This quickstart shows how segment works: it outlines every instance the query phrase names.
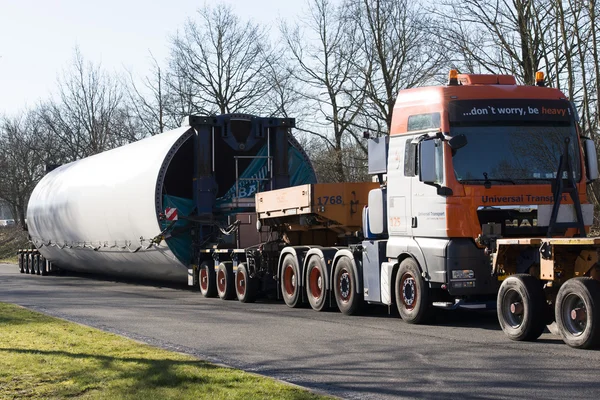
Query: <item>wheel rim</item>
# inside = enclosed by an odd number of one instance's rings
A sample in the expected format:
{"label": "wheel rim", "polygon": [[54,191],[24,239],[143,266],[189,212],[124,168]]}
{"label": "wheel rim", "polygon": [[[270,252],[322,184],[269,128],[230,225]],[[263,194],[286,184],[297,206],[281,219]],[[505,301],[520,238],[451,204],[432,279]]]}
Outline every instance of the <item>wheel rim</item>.
{"label": "wheel rim", "polygon": [[200,284],[201,288],[203,291],[207,291],[208,289],[208,272],[206,267],[204,268],[202,268],[200,272]]}
{"label": "wheel rim", "polygon": [[406,273],[402,278],[400,285],[401,287],[401,299],[405,309],[409,310],[413,310],[416,304],[418,297],[418,293],[416,285],[416,281],[414,277],[410,273]]}
{"label": "wheel rim", "polygon": [[241,269],[238,269],[236,276],[236,284],[237,292],[240,297],[244,297],[246,290],[246,280],[245,275],[242,271]]}
{"label": "wheel rim", "polygon": [[514,329],[519,328],[522,324],[524,319],[524,315],[523,298],[516,290],[510,289],[504,295],[502,299],[501,307],[503,319],[508,325]]}
{"label": "wheel rim", "polygon": [[294,269],[292,265],[287,265],[284,270],[283,281],[284,279],[284,289],[288,296],[290,296],[294,295],[296,288],[296,277]]}
{"label": "wheel rim", "polygon": [[220,293],[224,293],[225,291],[226,283],[225,281],[226,279],[224,271],[220,270],[219,269],[217,276],[218,288]]}
{"label": "wheel rim", "polygon": [[350,301],[352,293],[352,278],[348,270],[344,268],[339,275],[338,286],[340,297],[341,300],[346,303]]}
{"label": "wheel rim", "polygon": [[564,321],[564,325],[568,332],[574,336],[579,336],[584,333],[587,327],[587,310],[584,302],[582,298],[575,294],[571,293],[563,299],[561,306],[562,320]]}
{"label": "wheel rim", "polygon": [[313,267],[310,272],[309,277],[309,291],[313,298],[318,299],[321,297],[323,290],[322,291],[323,280],[321,272],[317,267]]}

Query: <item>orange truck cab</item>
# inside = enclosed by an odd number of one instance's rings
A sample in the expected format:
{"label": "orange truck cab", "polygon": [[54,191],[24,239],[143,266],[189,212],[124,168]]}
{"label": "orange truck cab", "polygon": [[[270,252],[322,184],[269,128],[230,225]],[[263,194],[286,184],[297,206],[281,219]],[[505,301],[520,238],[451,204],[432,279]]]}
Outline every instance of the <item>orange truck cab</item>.
{"label": "orange truck cab", "polygon": [[[363,256],[364,289],[365,300],[397,305],[402,319],[418,324],[428,317],[432,306],[454,307],[465,306],[480,308],[493,304],[500,283],[491,275],[490,244],[497,238],[543,237],[547,235],[555,198],[553,189],[562,155],[568,153],[569,166],[561,178],[571,177],[576,186],[585,227],[592,224],[593,207],[586,199],[586,183],[599,177],[594,142],[580,137],[577,127],[578,116],[573,105],[560,90],[543,86],[543,76],[538,75],[538,84],[534,86],[517,85],[514,77],[505,75],[461,75],[452,70],[448,85],[402,90],[396,101],[389,137],[374,138],[369,141],[369,170],[380,177],[381,187],[371,191],[364,218],[367,257]],[[573,222],[575,215],[573,201],[567,194],[561,194],[559,214],[560,222]],[[522,254],[516,267],[524,272],[535,262],[535,254]],[[561,228],[552,232],[556,236],[572,236],[576,230]],[[385,259],[380,268],[368,268],[369,259]],[[368,250],[381,253],[369,258]]]}

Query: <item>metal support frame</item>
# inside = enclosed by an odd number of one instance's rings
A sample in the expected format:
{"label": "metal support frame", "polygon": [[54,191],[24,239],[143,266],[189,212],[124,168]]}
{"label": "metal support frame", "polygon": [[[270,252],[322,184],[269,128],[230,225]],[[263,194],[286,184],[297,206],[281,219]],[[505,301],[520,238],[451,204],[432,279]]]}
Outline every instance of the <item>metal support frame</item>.
{"label": "metal support frame", "polygon": [[[573,176],[573,170],[571,160],[569,154],[569,149],[570,139],[565,137],[565,149],[563,154],[561,155],[553,192],[554,196],[554,203],[548,228],[547,237],[552,237],[553,232],[564,229],[573,228],[578,228],[578,237],[586,237],[585,229],[580,201],[576,183]],[[565,222],[561,223],[557,222],[557,218],[563,193],[568,193],[572,199],[576,215],[576,222]],[[567,172],[567,179],[562,178],[564,172]]]}

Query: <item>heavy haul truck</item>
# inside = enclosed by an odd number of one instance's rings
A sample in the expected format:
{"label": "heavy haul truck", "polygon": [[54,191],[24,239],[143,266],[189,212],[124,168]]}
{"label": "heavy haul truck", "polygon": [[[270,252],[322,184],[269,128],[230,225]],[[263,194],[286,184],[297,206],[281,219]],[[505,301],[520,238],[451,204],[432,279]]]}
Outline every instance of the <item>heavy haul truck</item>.
{"label": "heavy haul truck", "polygon": [[[585,195],[586,184],[599,176],[594,143],[578,135],[576,109],[559,90],[545,87],[541,76],[536,86],[518,86],[513,76],[458,74],[452,70],[447,86],[401,90],[395,104],[390,135],[369,139],[369,170],[376,182],[317,184],[311,164],[289,132],[295,120],[235,115],[187,118],[179,129],[69,164],[50,172],[34,190],[28,208],[28,223],[32,241],[42,257],[63,268],[178,281],[198,286],[202,295],[251,302],[261,295],[279,295],[290,308],[306,302],[316,311],[335,306],[345,314],[355,314],[364,303],[396,305],[403,321],[420,324],[430,319],[433,307],[485,307],[496,300],[500,325],[512,340],[535,340],[555,315],[565,342],[574,347],[592,347],[598,345],[598,299],[600,292],[597,249],[600,239],[580,238],[591,223],[594,212]],[[23,256],[22,270],[30,270],[29,256]]]}

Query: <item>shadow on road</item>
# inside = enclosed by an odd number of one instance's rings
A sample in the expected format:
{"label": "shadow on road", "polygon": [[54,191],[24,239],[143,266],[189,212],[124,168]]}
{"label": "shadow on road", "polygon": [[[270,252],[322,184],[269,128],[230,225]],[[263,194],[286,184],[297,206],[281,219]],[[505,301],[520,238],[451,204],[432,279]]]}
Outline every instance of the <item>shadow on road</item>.
{"label": "shadow on road", "polygon": [[97,281],[136,285],[160,288],[168,288],[181,290],[182,289],[190,291],[195,291],[199,290],[195,286],[191,287],[184,283],[151,280],[145,279],[126,277],[120,276],[104,275],[89,273],[64,270],[61,270],[54,275],[65,277],[73,277]]}

